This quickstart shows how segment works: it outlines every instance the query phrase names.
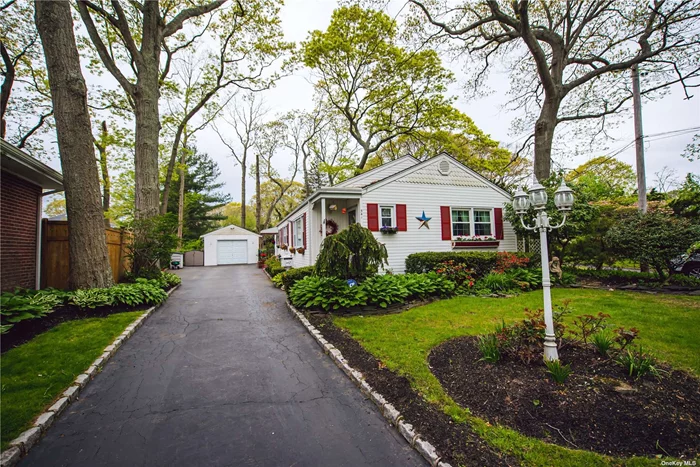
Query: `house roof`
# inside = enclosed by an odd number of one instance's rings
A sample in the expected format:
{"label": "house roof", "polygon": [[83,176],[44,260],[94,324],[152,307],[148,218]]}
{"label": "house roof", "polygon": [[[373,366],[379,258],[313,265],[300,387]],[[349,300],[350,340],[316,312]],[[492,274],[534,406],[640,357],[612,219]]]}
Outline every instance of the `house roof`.
{"label": "house roof", "polygon": [[63,178],[60,173],[27,154],[13,145],[0,138],[0,158],[2,171],[6,171],[37,185],[45,189],[63,191]]}
{"label": "house roof", "polygon": [[438,163],[440,159],[447,159],[457,165],[476,181],[479,187],[485,185],[509,198],[512,197],[510,193],[470,168],[445,152],[428,159],[419,161],[412,156],[407,155],[364,173],[330,187],[321,188],[297,205],[287,216],[277,223],[277,226],[285,222],[304,206],[325,194],[359,196],[378,187],[399,179],[428,165]]}
{"label": "house roof", "polygon": [[406,155],[360,174],[345,180],[335,185],[335,187],[350,187],[363,188],[386,178],[400,171],[414,166],[421,163],[412,156]]}
{"label": "house roof", "polygon": [[230,225],[205,234],[200,237],[201,238],[208,236],[217,235],[251,235],[258,236],[258,234],[256,233],[235,225]]}

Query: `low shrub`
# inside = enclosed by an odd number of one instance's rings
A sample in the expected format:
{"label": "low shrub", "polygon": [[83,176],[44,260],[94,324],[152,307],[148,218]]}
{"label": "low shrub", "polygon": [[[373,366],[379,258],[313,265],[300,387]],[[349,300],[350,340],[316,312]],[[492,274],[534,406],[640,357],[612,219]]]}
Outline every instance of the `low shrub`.
{"label": "low shrub", "polygon": [[[103,306],[112,305],[113,303],[113,298],[108,289],[100,288],[96,288],[92,289],[86,289],[76,290],[71,300],[73,304],[81,308],[87,308],[92,309]],[[146,280],[145,278],[140,280]]]}
{"label": "low shrub", "polygon": [[401,281],[408,291],[411,298],[417,298],[421,299],[433,296],[446,297],[452,295],[456,288],[456,284],[435,272],[430,272],[423,274],[407,274],[394,276]]}
{"label": "low shrub", "polygon": [[552,283],[563,286],[569,286],[573,285],[576,281],[576,276],[569,272],[563,270],[561,278],[557,275],[552,275]]}
{"label": "low shrub", "polygon": [[343,279],[330,277],[308,276],[296,282],[289,295],[293,305],[300,308],[320,308],[325,311],[336,310],[343,308],[349,308],[360,305],[366,304],[366,296],[361,287],[348,285],[347,281]]}
{"label": "low shrub", "polygon": [[511,291],[519,288],[517,282],[508,275],[503,273],[498,273],[492,272],[485,276],[474,285],[476,289],[492,293],[502,293]]}
{"label": "low shrub", "polygon": [[627,349],[626,352],[622,352],[618,358],[618,362],[627,372],[629,376],[638,379],[648,374],[651,374],[655,376],[660,376],[659,370],[657,367],[657,361],[654,355],[645,351],[641,345],[637,349],[633,350]]}
{"label": "low shrub", "polygon": [[31,319],[40,318],[52,312],[54,307],[62,303],[62,300],[55,296],[48,294],[38,294],[30,295],[18,290],[18,293],[4,292],[0,295],[0,315],[2,318],[2,323],[0,329],[0,333],[4,333],[10,330],[13,325],[24,320]]}
{"label": "low shrub", "polygon": [[436,273],[453,282],[458,287],[471,288],[474,284],[473,271],[463,264],[455,263],[453,259],[440,263],[435,272]]}
{"label": "low shrub", "polygon": [[[429,252],[413,253],[406,258],[405,264],[407,273],[422,273],[437,270],[443,262],[452,261],[456,264],[462,265],[473,272],[474,278],[480,278],[484,276],[495,269],[499,263],[499,258],[511,257],[511,254],[518,258],[527,258],[527,264],[531,263],[529,254],[521,253],[489,252],[465,251],[452,251],[448,252]],[[507,260],[501,259],[502,265],[506,266]]]}
{"label": "low shrub", "polygon": [[281,266],[273,266],[266,269],[271,278],[273,278],[279,274],[286,273],[287,269]]}
{"label": "low shrub", "polygon": [[700,288],[700,279],[693,277],[680,274],[674,274],[669,277],[668,282],[669,285],[692,288]]}
{"label": "low shrub", "polygon": [[644,285],[658,285],[660,282],[659,276],[655,273],[646,273],[633,271],[617,270],[601,270],[573,268],[567,268],[565,272],[572,274],[578,279],[588,279],[597,280],[608,285],[619,285],[636,283]]}
{"label": "low shrub", "polygon": [[547,372],[557,384],[563,384],[571,373],[571,368],[569,364],[563,364],[558,360],[545,360],[545,364],[547,368]]}
{"label": "low shrub", "polygon": [[275,256],[269,256],[265,261],[265,267],[268,271],[269,273],[269,269],[277,267],[281,267],[281,263],[279,259]]}
{"label": "low shrub", "polygon": [[281,288],[283,285],[283,279],[284,273],[283,273],[275,276],[271,279],[276,288]]}
{"label": "low shrub", "polygon": [[480,361],[484,361],[492,363],[495,363],[499,361],[501,357],[499,346],[498,337],[494,334],[490,334],[483,336],[479,336],[477,344],[479,350],[482,355]]}
{"label": "low shrub", "polygon": [[498,252],[496,255],[496,263],[494,271],[502,273],[515,268],[526,268],[529,264],[530,260],[529,256],[511,252]]}
{"label": "low shrub", "polygon": [[504,274],[513,281],[521,290],[526,291],[537,289],[542,286],[542,272],[538,269],[531,269],[515,268],[508,271]]}
{"label": "low shrub", "polygon": [[162,279],[168,287],[173,287],[177,285],[181,284],[182,280],[181,277],[176,274],[168,272],[162,272],[162,276],[161,274]]}
{"label": "low shrub", "polygon": [[[142,295],[143,299],[142,303],[153,304],[158,304],[162,302],[167,298],[167,294],[157,281],[150,281],[143,279],[138,279],[136,283],[131,286],[138,289]],[[114,289],[107,289],[111,292]]]}
{"label": "low shrub", "polygon": [[370,278],[363,282],[360,287],[368,298],[368,303],[377,305],[384,308],[394,303],[399,303],[405,300],[410,294],[408,290],[398,278],[396,275],[379,275]]}
{"label": "low shrub", "polygon": [[314,271],[314,266],[304,266],[306,267],[293,268],[286,271],[278,275],[280,276],[281,284],[285,286],[285,290],[289,291],[297,281],[311,275],[313,275]]}

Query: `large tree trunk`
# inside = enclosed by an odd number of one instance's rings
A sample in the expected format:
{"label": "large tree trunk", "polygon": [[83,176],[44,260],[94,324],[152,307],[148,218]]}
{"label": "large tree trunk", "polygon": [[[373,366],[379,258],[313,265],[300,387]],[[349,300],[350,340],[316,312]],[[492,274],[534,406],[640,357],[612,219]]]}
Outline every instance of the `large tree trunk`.
{"label": "large tree trunk", "polygon": [[546,98],[535,126],[535,142],[534,169],[536,178],[540,181],[547,179],[550,175],[551,169],[551,156],[553,139],[560,102],[555,99]]}
{"label": "large tree trunk", "polygon": [[142,12],[143,16],[142,61],[139,67],[139,73],[135,96],[135,217],[140,220],[158,215],[159,211],[159,170],[158,166],[160,121],[158,104],[159,98],[160,62],[161,42],[159,1],[148,1],[143,3]]}
{"label": "large tree trunk", "polygon": [[70,3],[66,1],[49,1],[35,0],[35,22],[41,38],[46,61],[54,111],[59,150],[63,174],[68,220],[70,277],[69,281],[72,288],[110,287],[113,283],[107,250],[99,183],[87,100],[87,89],[82,73],[74,35]]}

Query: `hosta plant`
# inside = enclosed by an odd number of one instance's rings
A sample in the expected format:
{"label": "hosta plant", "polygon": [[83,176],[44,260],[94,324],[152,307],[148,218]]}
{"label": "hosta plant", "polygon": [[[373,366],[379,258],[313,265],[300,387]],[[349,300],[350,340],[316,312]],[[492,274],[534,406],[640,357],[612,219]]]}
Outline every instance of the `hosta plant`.
{"label": "hosta plant", "polygon": [[367,297],[361,287],[348,285],[347,281],[338,278],[313,276],[308,276],[296,282],[290,292],[290,299],[293,305],[302,308],[319,308],[325,311],[344,309],[360,305],[365,305],[367,301]]}

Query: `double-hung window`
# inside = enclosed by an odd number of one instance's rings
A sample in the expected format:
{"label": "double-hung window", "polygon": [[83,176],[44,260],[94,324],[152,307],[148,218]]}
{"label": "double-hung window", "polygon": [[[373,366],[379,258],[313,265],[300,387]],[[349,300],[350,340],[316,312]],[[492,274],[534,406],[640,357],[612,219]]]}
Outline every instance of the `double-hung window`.
{"label": "double-hung window", "polygon": [[380,206],[380,227],[384,227],[389,228],[396,226],[395,215],[395,206]]}
{"label": "double-hung window", "polygon": [[467,208],[451,208],[452,237],[487,236],[493,236],[494,229],[493,226],[493,217],[491,209]]}
{"label": "double-hung window", "polygon": [[303,217],[298,217],[300,218],[296,219],[293,225],[294,229],[294,247],[303,247],[303,228],[304,230],[303,221]]}

